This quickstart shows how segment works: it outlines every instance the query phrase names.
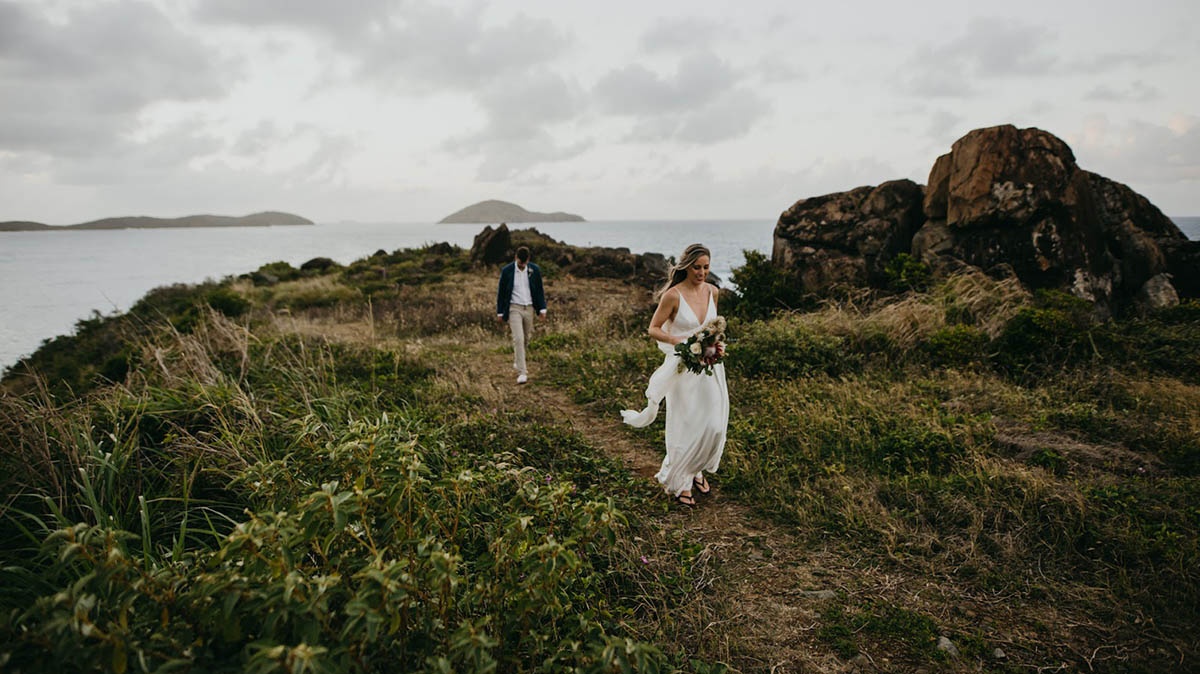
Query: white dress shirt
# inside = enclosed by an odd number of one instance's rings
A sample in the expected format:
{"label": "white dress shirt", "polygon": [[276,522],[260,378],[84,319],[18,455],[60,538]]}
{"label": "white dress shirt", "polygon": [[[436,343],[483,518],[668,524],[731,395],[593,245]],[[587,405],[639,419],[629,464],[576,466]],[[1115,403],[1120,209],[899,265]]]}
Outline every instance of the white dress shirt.
{"label": "white dress shirt", "polygon": [[519,265],[515,265],[514,272],[513,289],[510,302],[513,304],[528,305],[533,305],[532,297],[529,280],[530,269],[528,264],[522,270]]}

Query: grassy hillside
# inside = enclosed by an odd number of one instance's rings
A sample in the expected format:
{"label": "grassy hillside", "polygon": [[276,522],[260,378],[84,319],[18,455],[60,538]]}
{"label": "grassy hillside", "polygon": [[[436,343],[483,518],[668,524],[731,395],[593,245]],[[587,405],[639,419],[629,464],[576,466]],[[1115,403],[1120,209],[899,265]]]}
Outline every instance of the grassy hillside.
{"label": "grassy hillside", "polygon": [[[7,671],[85,670],[436,671],[847,671],[1165,671],[1197,668],[1200,594],[1200,305],[1188,304],[1121,324],[1097,324],[1080,301],[967,275],[934,284],[908,269],[895,294],[851,295],[832,303],[791,296],[756,255],[734,274],[743,295],[722,300],[734,341],[727,367],[732,403],[730,437],[713,496],[694,512],[674,509],[644,474],[662,446],[662,426],[628,430],[615,421],[618,408],[639,406],[646,378],[662,357],[642,334],[652,308],[646,291],[610,280],[567,278],[548,270],[549,317],[533,343],[534,383],[519,390],[510,384],[508,338],[494,323],[494,271],[471,270],[463,250],[444,245],[365,258],[349,266],[303,271],[278,263],[221,284],[155,290],[126,316],[92,318],[6,374],[0,412],[3,485],[0,662]],[[939,636],[956,645],[957,657],[937,648]],[[811,311],[775,313],[781,302]]]}

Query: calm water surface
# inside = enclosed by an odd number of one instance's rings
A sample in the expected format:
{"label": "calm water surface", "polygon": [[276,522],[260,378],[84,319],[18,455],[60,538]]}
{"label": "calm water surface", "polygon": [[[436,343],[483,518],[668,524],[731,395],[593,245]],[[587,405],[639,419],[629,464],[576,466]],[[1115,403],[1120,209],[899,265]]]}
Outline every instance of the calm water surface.
{"label": "calm water surface", "polygon": [[[45,339],[71,332],[76,321],[96,311],[106,313],[126,310],[152,288],[173,283],[193,283],[251,271],[267,262],[282,260],[297,266],[312,257],[325,256],[344,264],[369,255],[379,249],[392,250],[445,241],[468,248],[483,226],[418,223],[339,223],[300,227],[167,229],[25,232],[0,233],[0,370],[33,351]],[[677,256],[689,243],[704,242],[713,252],[713,271],[726,280],[731,268],[743,262],[742,249],[770,252],[774,219],[748,220],[664,221],[622,221],[575,223],[538,223],[537,230],[570,244],[627,247],[634,253],[653,252]]]}

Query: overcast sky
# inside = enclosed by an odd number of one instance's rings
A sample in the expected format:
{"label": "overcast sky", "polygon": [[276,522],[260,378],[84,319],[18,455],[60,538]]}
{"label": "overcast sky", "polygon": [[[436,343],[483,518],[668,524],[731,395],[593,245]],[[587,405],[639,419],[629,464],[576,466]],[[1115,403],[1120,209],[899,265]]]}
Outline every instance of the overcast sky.
{"label": "overcast sky", "polygon": [[0,220],[25,219],[61,224],[114,215],[242,214],[265,209],[288,210],[322,221],[433,221],[474,201],[497,197],[536,210],[577,212],[590,219],[775,217],[797,199],[905,176],[923,183],[935,158],[970,129],[1004,123],[1045,128],[1070,143],[1081,166],[1132,186],[1170,215],[1200,215],[1200,3],[1196,0],[987,2],[626,1],[388,2],[381,0],[0,0]]}

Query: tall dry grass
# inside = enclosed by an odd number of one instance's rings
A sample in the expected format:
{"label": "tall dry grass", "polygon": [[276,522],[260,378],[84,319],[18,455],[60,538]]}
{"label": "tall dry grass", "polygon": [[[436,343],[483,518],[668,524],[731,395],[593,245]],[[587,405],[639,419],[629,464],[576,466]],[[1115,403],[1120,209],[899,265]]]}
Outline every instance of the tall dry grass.
{"label": "tall dry grass", "polygon": [[1000,334],[1006,324],[1021,308],[1029,303],[1031,296],[1016,279],[994,280],[979,271],[951,276],[927,292],[915,292],[896,297],[877,298],[873,293],[864,292],[837,300],[828,300],[816,311],[791,314],[796,323],[819,333],[842,337],[860,337],[868,335],[883,335],[899,348],[907,349],[952,323],[973,326],[993,338]]}

